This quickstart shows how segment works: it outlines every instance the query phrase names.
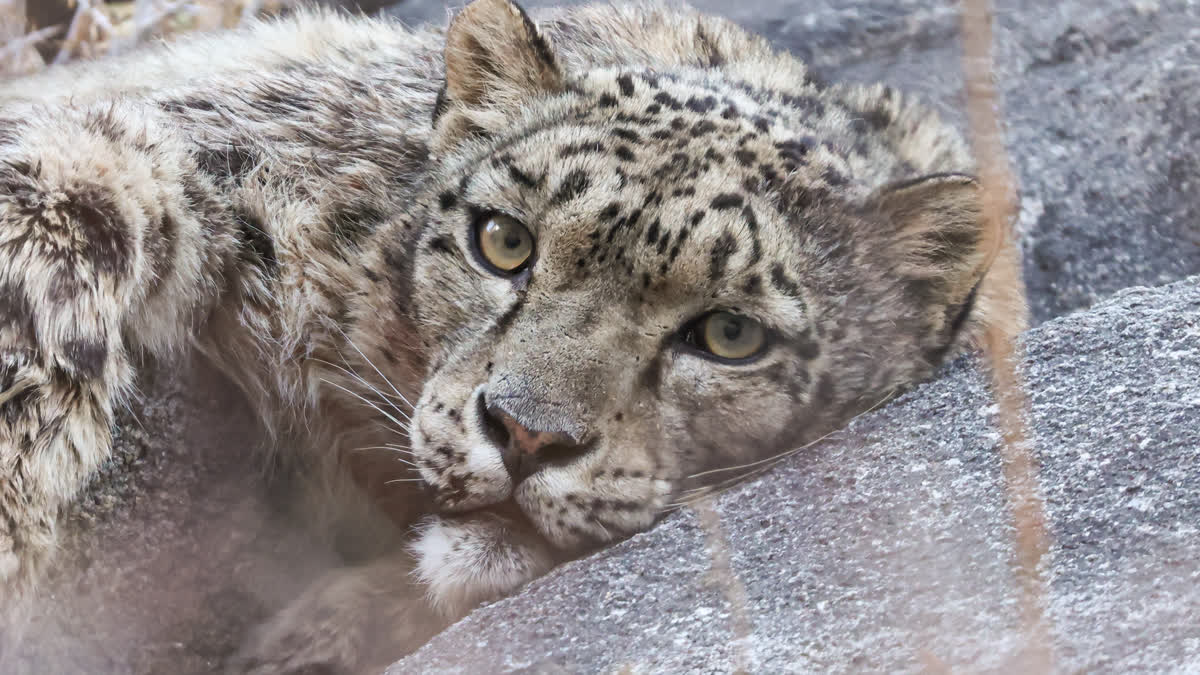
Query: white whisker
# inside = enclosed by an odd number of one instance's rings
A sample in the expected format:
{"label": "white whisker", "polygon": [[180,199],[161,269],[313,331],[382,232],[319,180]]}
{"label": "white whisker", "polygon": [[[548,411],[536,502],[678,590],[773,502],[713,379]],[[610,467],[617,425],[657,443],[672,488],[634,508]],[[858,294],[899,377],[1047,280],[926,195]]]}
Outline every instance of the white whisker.
{"label": "white whisker", "polygon": [[401,400],[408,404],[410,408],[414,407],[410,401],[405,397],[362,351],[345,332],[342,328],[335,323],[334,326],[342,335],[350,346],[366,361]]}
{"label": "white whisker", "polygon": [[335,382],[323,378],[320,380],[340,389],[345,392],[357,398],[386,417],[401,428],[407,428],[405,424],[396,419],[387,412],[364,397]]}
{"label": "white whisker", "polygon": [[[372,450],[388,450],[394,452],[396,451],[394,449],[383,446],[367,446],[365,447],[357,448],[352,452],[358,452]],[[394,460],[414,468],[420,468],[414,463],[402,458],[396,458]]]}
{"label": "white whisker", "polygon": [[[801,446],[787,450],[770,457],[752,462],[736,466],[719,468],[693,474],[688,478],[698,478],[703,476],[755,467],[767,463],[785,458],[808,448],[817,443],[827,439],[845,428],[844,426],[829,432]],[[867,409],[856,415],[845,423],[847,425],[859,416],[872,412],[891,398],[896,391],[892,389],[882,399]]]}
{"label": "white whisker", "polygon": [[360,375],[347,367],[344,367],[322,359],[314,358],[313,360],[317,362],[322,363],[338,370],[352,378],[367,388],[373,393],[381,397],[381,402],[387,405],[402,417],[411,422],[411,417],[403,410],[390,400],[390,396],[382,392]]}
{"label": "white whisker", "polygon": [[796,454],[845,430],[846,426],[859,417],[874,411],[891,399],[897,390],[891,390],[877,402],[848,420],[842,426],[800,446],[779,453],[770,457],[741,465],[710,470],[691,475],[689,479],[730,471],[750,470],[713,484],[696,487],[680,492],[681,497],[663,508],[661,512],[665,513],[682,508],[719,493],[740,482],[763,473]]}

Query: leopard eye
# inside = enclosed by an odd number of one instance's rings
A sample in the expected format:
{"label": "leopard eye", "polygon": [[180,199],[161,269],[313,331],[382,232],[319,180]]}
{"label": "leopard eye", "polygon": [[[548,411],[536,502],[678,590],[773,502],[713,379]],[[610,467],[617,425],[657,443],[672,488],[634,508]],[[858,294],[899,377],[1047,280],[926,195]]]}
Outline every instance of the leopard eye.
{"label": "leopard eye", "polygon": [[532,256],[534,245],[533,236],[526,227],[513,218],[500,214],[490,214],[477,221],[475,233],[477,247],[483,260],[499,274],[513,274],[521,270],[528,262]]}
{"label": "leopard eye", "polygon": [[692,341],[695,346],[719,358],[732,361],[746,360],[763,353],[767,342],[767,332],[761,323],[748,317],[724,311],[717,311],[700,318],[695,324],[691,332]]}

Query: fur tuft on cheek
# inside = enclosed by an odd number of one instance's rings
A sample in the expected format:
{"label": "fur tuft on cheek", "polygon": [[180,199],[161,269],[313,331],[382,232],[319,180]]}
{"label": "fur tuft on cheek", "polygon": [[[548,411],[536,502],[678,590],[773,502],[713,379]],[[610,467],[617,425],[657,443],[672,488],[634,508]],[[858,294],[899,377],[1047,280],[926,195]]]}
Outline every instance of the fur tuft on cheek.
{"label": "fur tuft on cheek", "polygon": [[434,516],[420,524],[410,549],[417,563],[413,572],[426,589],[430,604],[448,618],[461,616],[480,603],[507,595],[523,584],[545,573],[555,564],[556,560],[549,548],[534,534],[495,514],[485,513],[451,518]]}

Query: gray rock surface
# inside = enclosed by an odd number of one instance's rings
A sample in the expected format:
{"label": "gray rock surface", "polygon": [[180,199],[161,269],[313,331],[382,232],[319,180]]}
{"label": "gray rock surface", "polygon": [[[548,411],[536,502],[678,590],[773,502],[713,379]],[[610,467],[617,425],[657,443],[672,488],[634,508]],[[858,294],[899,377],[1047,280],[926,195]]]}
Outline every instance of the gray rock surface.
{"label": "gray rock surface", "polygon": [[[836,436],[794,455],[763,476],[728,491],[713,500],[731,552],[731,575],[713,574],[712,546],[694,511],[679,512],[651,531],[591,557],[564,566],[511,598],[477,610],[388,673],[483,673],[534,668],[540,672],[730,672],[741,665],[752,672],[899,671],[918,670],[926,653],[957,672],[1000,670],[1021,644],[1013,570],[1013,535],[987,382],[967,359],[882,410],[861,417]],[[1053,543],[1045,563],[1053,643],[1061,672],[1190,670],[1200,667],[1200,291],[1200,276],[1160,288],[1126,290],[1093,310],[1053,321],[1029,333],[1025,342],[1036,454]],[[740,640],[739,620],[751,626]]]}

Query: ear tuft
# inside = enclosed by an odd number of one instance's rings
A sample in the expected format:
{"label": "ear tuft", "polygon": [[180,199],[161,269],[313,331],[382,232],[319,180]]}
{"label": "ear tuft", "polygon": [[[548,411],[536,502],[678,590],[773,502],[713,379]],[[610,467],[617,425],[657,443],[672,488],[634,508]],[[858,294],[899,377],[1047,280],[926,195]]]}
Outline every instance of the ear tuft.
{"label": "ear tuft", "polygon": [[541,34],[536,25],[520,7],[509,0],[474,0],[461,11],[451,23],[446,37],[445,58],[446,75],[443,108],[455,105],[473,108],[497,106],[519,102],[523,97],[560,92],[564,87],[564,79],[548,40]]}

